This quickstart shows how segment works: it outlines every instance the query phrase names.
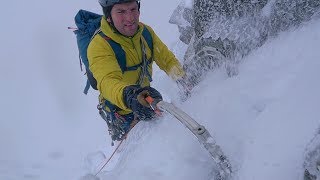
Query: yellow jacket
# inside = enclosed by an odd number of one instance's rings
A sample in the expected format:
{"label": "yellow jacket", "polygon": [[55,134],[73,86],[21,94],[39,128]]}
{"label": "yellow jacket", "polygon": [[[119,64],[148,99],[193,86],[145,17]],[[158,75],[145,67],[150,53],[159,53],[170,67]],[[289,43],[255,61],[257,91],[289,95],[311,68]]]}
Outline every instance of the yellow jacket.
{"label": "yellow jacket", "polygon": [[[136,83],[139,78],[140,68],[134,71],[128,71],[122,72],[112,48],[106,40],[99,35],[96,35],[89,44],[87,54],[89,62],[89,67],[94,76],[97,81],[97,87],[100,92],[102,97],[123,110],[120,114],[129,114],[131,111],[125,104],[123,100],[123,91],[126,86],[133,85]],[[147,53],[147,59],[151,59],[151,51],[145,40],[143,39],[142,34],[143,26],[147,27],[151,34],[153,39],[153,59],[155,63],[171,77],[175,80],[183,76],[184,72],[179,62],[174,55],[159,38],[150,27],[140,23],[138,31],[133,37],[127,37],[120,34],[114,30],[104,18],[101,19],[101,29],[103,33],[114,41],[120,44],[126,54],[126,62],[128,67],[140,64],[142,61],[142,53],[140,39],[141,39],[145,46]],[[143,82],[142,86],[146,86],[150,85],[148,78],[145,78]],[[148,68],[150,75],[152,75],[152,64],[150,64]]]}

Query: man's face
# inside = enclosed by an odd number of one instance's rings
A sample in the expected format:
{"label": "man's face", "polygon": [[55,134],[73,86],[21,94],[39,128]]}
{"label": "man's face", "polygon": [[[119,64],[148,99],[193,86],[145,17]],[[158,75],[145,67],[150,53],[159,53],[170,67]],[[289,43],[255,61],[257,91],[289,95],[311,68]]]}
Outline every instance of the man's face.
{"label": "man's face", "polygon": [[[138,5],[136,1],[132,1],[127,3],[117,4],[114,5],[111,11],[111,15],[115,28],[122,34],[126,36],[132,36],[137,32],[139,19],[140,13],[138,7]],[[110,20],[111,19],[107,20],[110,21]]]}

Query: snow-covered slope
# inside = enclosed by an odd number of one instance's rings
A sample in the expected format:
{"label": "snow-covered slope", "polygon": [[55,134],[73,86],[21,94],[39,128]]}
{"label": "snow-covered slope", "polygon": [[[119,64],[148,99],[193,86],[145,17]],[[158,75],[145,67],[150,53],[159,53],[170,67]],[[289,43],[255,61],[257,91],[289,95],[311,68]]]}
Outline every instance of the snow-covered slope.
{"label": "snow-covered slope", "polygon": [[[302,166],[305,154],[304,149],[315,133],[319,124],[320,114],[319,110],[320,104],[320,85],[319,81],[320,55],[318,48],[320,44],[320,22],[316,21],[294,31],[282,33],[277,39],[270,40],[262,47],[250,54],[239,67],[239,75],[232,78],[227,77],[224,70],[218,70],[209,74],[207,78],[195,89],[192,98],[179,106],[202,124],[207,127],[228,156],[233,164],[236,179],[247,180],[258,180],[283,179],[290,180],[301,179],[303,171]],[[154,122],[141,122],[131,133],[120,154],[118,164],[111,168],[105,167],[106,171],[99,176],[103,179],[126,179],[130,178],[142,180],[146,179],[171,179],[178,180],[211,179],[213,164],[207,152],[199,146],[195,138],[177,121],[169,115]],[[155,86],[159,87],[166,96],[177,102],[177,99],[173,97],[170,89],[172,85],[161,81],[163,75],[157,75]]]}

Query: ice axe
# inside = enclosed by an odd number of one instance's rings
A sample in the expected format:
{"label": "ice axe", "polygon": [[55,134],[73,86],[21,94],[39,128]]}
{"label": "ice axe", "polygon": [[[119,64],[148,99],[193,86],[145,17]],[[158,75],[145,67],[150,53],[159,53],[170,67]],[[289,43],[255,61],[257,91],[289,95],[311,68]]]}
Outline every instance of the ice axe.
{"label": "ice axe", "polygon": [[166,102],[162,100],[158,100],[154,99],[150,96],[147,96],[145,99],[149,104],[152,109],[158,114],[161,114],[161,112],[166,112],[172,115],[184,125],[198,140],[210,154],[215,162],[218,166],[219,170],[219,179],[224,180],[230,179],[232,171],[231,165],[229,161],[222,151],[220,146],[216,144],[215,140],[213,138],[204,126],[198,123],[186,113],[182,110],[171,103]]}

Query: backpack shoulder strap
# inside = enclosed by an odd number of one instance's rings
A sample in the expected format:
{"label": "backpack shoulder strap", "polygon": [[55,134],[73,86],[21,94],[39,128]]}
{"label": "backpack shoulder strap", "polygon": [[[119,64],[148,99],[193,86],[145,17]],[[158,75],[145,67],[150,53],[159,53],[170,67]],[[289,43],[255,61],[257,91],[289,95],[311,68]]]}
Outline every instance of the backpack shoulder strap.
{"label": "backpack shoulder strap", "polygon": [[145,72],[150,82],[152,82],[152,77],[149,71],[148,69],[147,71],[147,67],[152,63],[153,59],[153,55],[154,51],[153,46],[153,39],[151,34],[149,30],[146,26],[147,25],[142,26],[144,27],[142,34],[143,37],[147,43],[148,46],[151,51],[151,57],[150,59],[146,59],[145,63],[144,61],[144,65],[145,67],[143,68],[146,68]]}
{"label": "backpack shoulder strap", "polygon": [[116,56],[116,58],[120,67],[122,71],[123,74],[126,70],[127,72],[126,60],[126,56],[125,52],[121,46],[121,45],[114,41],[103,33],[101,30],[99,33],[99,35],[102,37],[109,43],[114,52]]}
{"label": "backpack shoulder strap", "polygon": [[145,25],[143,26],[144,28],[142,34],[142,35],[146,41],[148,45],[151,50],[151,51],[153,55],[153,39],[151,34],[147,27]]}

